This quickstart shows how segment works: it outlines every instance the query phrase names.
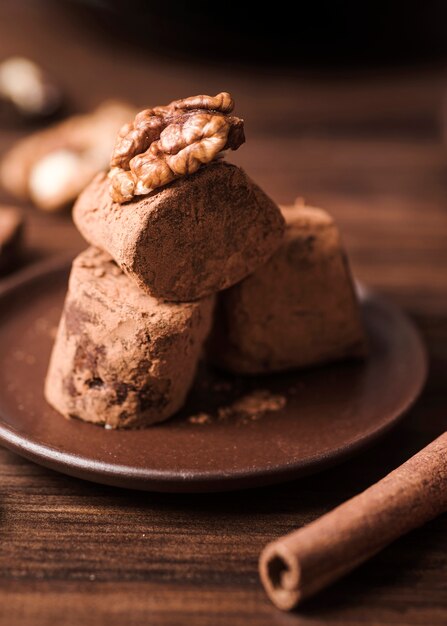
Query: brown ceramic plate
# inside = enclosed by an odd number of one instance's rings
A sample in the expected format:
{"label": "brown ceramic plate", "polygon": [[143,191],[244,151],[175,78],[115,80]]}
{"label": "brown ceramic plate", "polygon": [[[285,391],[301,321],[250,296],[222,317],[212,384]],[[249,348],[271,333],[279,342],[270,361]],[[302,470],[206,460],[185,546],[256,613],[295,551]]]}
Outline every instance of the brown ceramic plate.
{"label": "brown ceramic plate", "polygon": [[[398,310],[377,295],[361,289],[361,302],[370,342],[370,356],[365,363],[353,362],[255,379],[233,378],[202,368],[184,411],[171,420],[141,431],[113,431],[78,421],[64,419],[46,404],[42,390],[51,347],[67,284],[69,264],[53,263],[30,271],[9,281],[0,291],[0,443],[21,455],[52,469],[92,481],[136,489],[179,492],[217,491],[268,484],[313,472],[346,458],[384,433],[403,415],[421,391],[426,375],[426,355],[421,341],[411,322]],[[253,418],[242,415],[218,416],[218,409],[259,388],[286,399],[285,408]],[[190,418],[201,412],[213,416],[204,424]]]}

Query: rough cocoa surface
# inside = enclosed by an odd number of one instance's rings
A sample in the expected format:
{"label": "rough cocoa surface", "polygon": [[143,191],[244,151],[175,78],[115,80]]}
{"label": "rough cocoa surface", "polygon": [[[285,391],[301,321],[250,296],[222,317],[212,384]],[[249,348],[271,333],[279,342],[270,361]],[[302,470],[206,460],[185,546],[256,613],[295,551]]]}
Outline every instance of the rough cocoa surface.
{"label": "rough cocoa surface", "polygon": [[210,340],[210,356],[214,363],[236,373],[262,373],[309,366],[347,357],[363,355],[365,348],[365,340],[358,306],[346,256],[342,248],[338,230],[331,217],[320,209],[299,206],[283,210],[287,223],[285,238],[282,246],[266,264],[239,284],[219,295],[216,319]]}
{"label": "rough cocoa surface", "polygon": [[220,161],[204,167],[194,174],[180,179],[169,185],[124,205],[113,202],[110,197],[109,182],[104,175],[99,175],[80,196],[74,208],[74,219],[78,228],[89,243],[108,252],[128,275],[134,278],[139,286],[154,296],[172,301],[191,301],[229,287],[244,278],[266,262],[281,244],[284,230],[284,220],[279,209],[271,199],[247,177],[244,171],[233,165]]}
{"label": "rough cocoa surface", "polygon": [[101,424],[113,428],[144,426],[167,419],[181,407],[192,382],[204,341],[210,328],[213,304],[213,297],[196,302],[176,304],[160,301],[141,291],[118,267],[108,255],[94,248],[89,248],[75,259],[70,277],[69,288],[46,380],[45,392],[48,402],[63,415]]}
{"label": "rough cocoa surface", "polygon": [[19,257],[21,249],[23,230],[23,216],[18,208],[7,206],[0,206],[0,273],[6,272],[14,268],[14,265]]}

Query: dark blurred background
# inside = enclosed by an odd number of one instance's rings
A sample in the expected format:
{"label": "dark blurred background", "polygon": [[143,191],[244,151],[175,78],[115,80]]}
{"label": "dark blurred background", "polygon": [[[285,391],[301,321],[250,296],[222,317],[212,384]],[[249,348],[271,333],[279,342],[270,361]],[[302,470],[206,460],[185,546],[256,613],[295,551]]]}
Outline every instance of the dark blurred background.
{"label": "dark blurred background", "polygon": [[94,19],[95,26],[109,36],[142,47],[159,50],[164,53],[185,55],[214,60],[293,65],[300,67],[360,67],[364,65],[381,65],[419,63],[444,58],[447,52],[445,25],[447,16],[447,3],[441,0],[431,0],[424,2],[407,0],[379,1],[323,1],[284,3],[275,2],[257,3],[195,1],[183,2],[154,2],[142,0],[65,0],[77,14]]}

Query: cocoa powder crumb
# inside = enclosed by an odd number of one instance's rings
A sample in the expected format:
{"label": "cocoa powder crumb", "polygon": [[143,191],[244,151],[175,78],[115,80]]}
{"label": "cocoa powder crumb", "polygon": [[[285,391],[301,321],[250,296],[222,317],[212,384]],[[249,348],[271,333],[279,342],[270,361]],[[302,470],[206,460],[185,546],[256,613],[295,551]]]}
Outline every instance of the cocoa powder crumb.
{"label": "cocoa powder crumb", "polygon": [[286,404],[286,400],[285,396],[270,393],[268,390],[255,390],[232,403],[232,404],[218,409],[218,419],[226,419],[236,417],[253,420],[258,419],[267,413],[281,410]]}
{"label": "cocoa powder crumb", "polygon": [[[189,417],[188,422],[192,424],[209,424],[216,420],[222,420],[233,419],[243,424],[252,421],[256,421],[268,413],[279,411],[285,407],[287,401],[284,395],[274,394],[267,390],[259,389],[245,395],[236,400],[230,404],[219,407],[215,413],[211,414],[203,412],[198,413]],[[216,387],[220,384],[216,382]]]}
{"label": "cocoa powder crumb", "polygon": [[26,353],[19,349],[15,350],[13,354],[13,358],[17,361],[22,362],[28,365],[34,365],[36,361],[36,357],[32,354]]}
{"label": "cocoa powder crumb", "polygon": [[212,419],[210,415],[202,412],[195,415],[190,416],[188,419],[189,422],[193,424],[200,424],[200,425],[209,423],[213,420]]}

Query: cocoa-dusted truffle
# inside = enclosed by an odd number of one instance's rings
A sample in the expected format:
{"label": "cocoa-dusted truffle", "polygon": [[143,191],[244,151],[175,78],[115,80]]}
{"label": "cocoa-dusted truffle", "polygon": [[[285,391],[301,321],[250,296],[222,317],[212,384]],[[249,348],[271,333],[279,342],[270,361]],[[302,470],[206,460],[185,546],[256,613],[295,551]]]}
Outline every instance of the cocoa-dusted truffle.
{"label": "cocoa-dusted truffle", "polygon": [[20,254],[22,241],[23,229],[23,216],[19,209],[13,207],[0,205],[0,273],[6,272],[13,268]]}
{"label": "cocoa-dusted truffle", "polygon": [[192,382],[204,340],[208,333],[211,322],[213,297],[198,302],[177,304],[160,301],[141,291],[118,267],[108,255],[90,247],[74,260],[67,297],[51,359],[45,387],[45,394],[49,403],[66,417],[74,417],[115,428],[144,426],[167,419],[181,407]]}
{"label": "cocoa-dusted truffle", "polygon": [[365,349],[363,328],[347,260],[341,245],[339,233],[331,217],[320,209],[298,206],[283,210],[287,221],[285,239],[281,248],[265,265],[239,284],[220,294],[216,321],[210,339],[210,356],[214,363],[233,372],[254,374],[309,366],[348,357],[362,355]]}
{"label": "cocoa-dusted truffle", "polygon": [[114,203],[110,196],[110,181],[103,175],[98,175],[80,196],[74,208],[74,220],[82,235],[92,244],[108,252],[128,275],[134,278],[140,287],[157,297],[173,301],[191,301],[231,286],[244,278],[266,262],[279,246],[283,237],[284,220],[276,204],[256,185],[250,180],[243,170],[229,163],[218,161],[207,165],[195,173],[125,204]]}

